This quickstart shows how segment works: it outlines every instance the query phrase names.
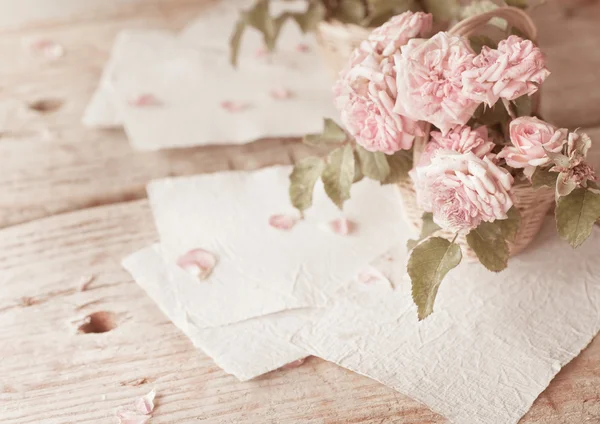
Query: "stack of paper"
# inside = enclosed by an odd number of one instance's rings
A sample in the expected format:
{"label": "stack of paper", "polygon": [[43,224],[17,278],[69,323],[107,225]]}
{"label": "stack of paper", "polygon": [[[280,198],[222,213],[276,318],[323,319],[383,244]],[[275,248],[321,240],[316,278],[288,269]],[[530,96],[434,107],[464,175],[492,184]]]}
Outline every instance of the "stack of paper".
{"label": "stack of paper", "polygon": [[[239,68],[235,69],[229,63],[229,38],[241,10],[254,2],[227,0],[213,5],[178,36],[162,31],[124,31],[118,37],[97,89],[83,116],[84,124],[97,128],[123,126],[132,145],[137,149],[146,150],[212,144],[248,143],[264,137],[288,137],[320,132],[324,117],[337,117],[333,105],[329,73],[317,52],[314,34],[302,34],[297,24],[291,20],[285,21],[279,36],[275,53],[271,55],[266,54],[261,34],[251,29],[245,31],[240,49]],[[271,14],[306,9],[307,2],[301,1],[273,2]]]}
{"label": "stack of paper", "polygon": [[[407,255],[405,241],[411,236],[401,218],[400,200],[395,189],[365,179],[353,187],[352,199],[346,204],[344,216],[354,222],[356,231],[346,236],[333,233],[327,224],[342,215],[328,200],[321,185],[316,187],[314,205],[289,232],[269,226],[269,217],[276,214],[295,214],[287,199],[289,167],[276,167],[250,172],[231,172],[154,181],[149,187],[149,196],[161,242],[125,258],[124,265],[173,323],[222,368],[244,381],[312,354],[372,378],[426,404],[455,423],[516,423],[564,364],[570,361],[588,344],[600,327],[600,263],[594,259],[600,243],[600,231],[596,229],[583,247],[575,251],[557,237],[551,217],[530,249],[511,260],[510,267],[501,274],[492,274],[477,264],[462,264],[448,275],[438,294],[434,315],[419,323],[405,270]],[[218,262],[208,280],[200,280],[176,266],[179,256],[197,247],[214,253]]]}

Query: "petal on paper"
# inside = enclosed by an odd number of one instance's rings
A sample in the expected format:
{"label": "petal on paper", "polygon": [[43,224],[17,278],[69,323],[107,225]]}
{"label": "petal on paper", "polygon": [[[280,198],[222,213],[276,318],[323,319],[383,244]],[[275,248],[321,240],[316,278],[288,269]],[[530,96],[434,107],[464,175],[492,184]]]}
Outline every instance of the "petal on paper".
{"label": "petal on paper", "polygon": [[180,257],[177,261],[177,265],[188,272],[202,280],[208,278],[216,264],[216,258],[212,253],[202,249],[193,249]]}
{"label": "petal on paper", "polygon": [[299,367],[304,364],[307,358],[302,358],[287,364],[281,367],[281,369],[291,369]]}
{"label": "petal on paper", "polygon": [[136,411],[142,414],[147,415],[153,411],[154,407],[154,400],[156,393],[154,389],[148,393],[140,398],[136,399],[134,404]]}
{"label": "petal on paper", "polygon": [[297,43],[296,50],[299,52],[305,53],[309,51],[310,51],[310,47],[306,44],[302,43],[299,43],[298,45]]}
{"label": "petal on paper", "polygon": [[128,104],[132,106],[139,107],[158,106],[162,104],[162,103],[157,97],[149,93],[145,93],[133,98],[129,100]]}
{"label": "petal on paper", "polygon": [[126,409],[120,409],[116,411],[116,415],[119,421],[119,424],[145,424],[149,420],[150,416],[146,415],[140,415],[133,411]]}
{"label": "petal on paper", "polygon": [[221,106],[222,108],[231,113],[240,112],[248,108],[250,104],[246,103],[237,101],[232,101],[229,100],[221,102]]}
{"label": "petal on paper", "polygon": [[275,228],[282,230],[289,230],[294,227],[298,220],[298,218],[292,215],[285,215],[282,214],[278,215],[272,215],[269,219],[269,225]]}
{"label": "petal on paper", "polygon": [[360,272],[359,273],[357,278],[360,283],[367,285],[373,285],[379,283],[384,282],[391,285],[389,281],[380,271],[373,267],[369,266]]}
{"label": "petal on paper", "polygon": [[347,235],[352,233],[356,227],[355,223],[345,218],[339,218],[329,223],[331,229],[335,234],[342,235]]}
{"label": "petal on paper", "polygon": [[284,100],[293,97],[293,92],[285,88],[277,88],[272,90],[271,89],[270,95],[273,99],[280,100]]}

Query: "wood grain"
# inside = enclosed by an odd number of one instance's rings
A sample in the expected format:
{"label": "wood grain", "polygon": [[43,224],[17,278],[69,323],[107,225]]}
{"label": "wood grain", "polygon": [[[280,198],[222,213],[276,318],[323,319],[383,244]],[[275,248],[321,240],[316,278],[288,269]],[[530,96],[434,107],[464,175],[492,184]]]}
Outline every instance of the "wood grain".
{"label": "wood grain", "polygon": [[[418,403],[380,384],[314,357],[300,368],[273,372],[253,381],[241,383],[219,369],[175,328],[119,265],[121,257],[156,240],[156,235],[146,199],[116,205],[102,206],[39,220],[0,231],[0,420],[3,424],[74,423],[115,422],[115,409],[156,386],[159,395],[152,424],[200,422],[215,423],[366,423],[439,424],[447,422]],[[578,424],[600,420],[600,343],[597,339],[584,353],[563,370],[539,399],[522,423],[557,423]],[[115,313],[116,329],[102,334],[79,334],[77,329],[83,317],[98,310]],[[88,276],[95,277],[84,292],[79,289]]]}

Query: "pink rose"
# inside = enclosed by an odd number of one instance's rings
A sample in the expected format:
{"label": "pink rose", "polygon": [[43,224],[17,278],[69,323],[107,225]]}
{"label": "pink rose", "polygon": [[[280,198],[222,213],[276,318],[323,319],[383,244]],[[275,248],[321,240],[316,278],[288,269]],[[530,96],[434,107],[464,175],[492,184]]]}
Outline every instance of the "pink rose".
{"label": "pink rose", "polygon": [[334,86],[335,103],[341,113],[341,119],[346,128],[359,144],[369,151],[380,152],[391,154],[399,150],[411,148],[415,137],[423,135],[422,125],[416,121],[406,118],[393,111],[395,101],[397,94],[395,79],[395,71],[393,67],[392,59],[373,54],[354,53],[351,66]]}
{"label": "pink rose", "polygon": [[443,32],[440,32],[428,40],[420,39],[412,39],[398,52],[394,53],[395,67],[397,73],[396,82],[398,94],[394,111],[415,120],[428,121],[437,127],[445,134],[453,127],[457,125],[464,125],[471,117],[480,102],[471,99],[464,93],[462,81],[462,74],[473,67],[473,59],[475,55],[466,39]]}
{"label": "pink rose", "polygon": [[540,49],[529,40],[524,40],[517,36],[513,35],[499,43],[497,50],[484,46],[481,52],[474,60],[474,68],[463,72],[463,83],[465,94],[478,101],[484,101],[491,106],[500,98],[513,100],[525,94],[530,95],[538,91],[538,85],[542,83],[550,73],[545,66],[545,59]]}
{"label": "pink rose", "polygon": [[469,231],[477,226],[482,222],[489,222],[499,219],[506,219],[508,211],[513,205],[509,192],[513,183],[513,178],[507,170],[499,167],[491,161],[489,157],[480,158],[471,152],[461,154],[447,150],[439,152],[431,158],[431,164],[424,166],[418,166],[409,173],[414,182],[419,206],[428,212],[432,212],[435,223],[444,229],[452,231]]}
{"label": "pink rose", "polygon": [[531,175],[534,167],[544,165],[551,161],[546,152],[546,151],[557,153],[561,151],[567,140],[567,135],[568,131],[565,129],[558,129],[551,125],[541,120],[534,117],[519,117],[511,122],[509,128],[510,138],[513,145],[504,147],[502,151],[498,154],[498,158],[504,158],[509,166],[516,168],[525,168],[526,174]]}
{"label": "pink rose", "polygon": [[393,17],[381,26],[372,31],[367,40],[367,44],[371,52],[386,56],[392,55],[404,45],[412,38],[419,37],[427,37],[431,31],[432,25],[432,15],[426,13],[408,11]]}
{"label": "pink rose", "polygon": [[482,158],[492,151],[495,145],[488,137],[488,131],[486,126],[482,126],[476,129],[466,126],[456,127],[451,130],[445,135],[440,132],[435,131],[431,132],[431,139],[426,145],[425,149],[420,158],[419,162],[419,166],[427,165],[431,162],[431,158],[436,152],[440,151],[449,150],[460,153],[473,152],[477,157]]}

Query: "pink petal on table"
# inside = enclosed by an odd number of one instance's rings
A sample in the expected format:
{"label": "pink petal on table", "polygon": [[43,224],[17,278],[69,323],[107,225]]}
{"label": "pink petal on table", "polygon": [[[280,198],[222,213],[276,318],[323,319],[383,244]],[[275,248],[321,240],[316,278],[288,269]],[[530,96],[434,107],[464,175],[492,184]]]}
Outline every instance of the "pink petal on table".
{"label": "pink petal on table", "polygon": [[289,215],[272,215],[269,219],[269,225],[275,228],[282,230],[289,230],[294,227],[298,220],[295,216]]}
{"label": "pink petal on table", "polygon": [[257,48],[255,52],[255,57],[258,58],[262,58],[268,55],[268,50],[264,47],[259,47],[261,48]]}
{"label": "pink petal on table", "polygon": [[291,369],[299,367],[304,364],[307,358],[302,358],[287,364],[281,367],[281,369]]}
{"label": "pink petal on table", "polygon": [[180,257],[177,261],[177,265],[202,280],[206,279],[211,273],[216,264],[216,257],[211,253],[202,249],[193,249]]}
{"label": "pink petal on table", "polygon": [[119,424],[145,424],[151,417],[147,415],[140,415],[133,411],[125,409],[118,409],[116,415],[119,420]]}
{"label": "pink petal on table", "polygon": [[158,106],[162,104],[162,103],[157,97],[149,93],[145,93],[131,99],[128,101],[129,105],[139,107]]}
{"label": "pink petal on table", "polygon": [[310,51],[310,47],[306,44],[302,43],[298,43],[300,44],[297,44],[296,49],[299,53],[300,52],[304,53]]}
{"label": "pink petal on table", "polygon": [[329,223],[331,229],[335,234],[342,235],[347,235],[353,232],[356,226],[355,223],[345,218],[340,218]]}
{"label": "pink petal on table", "polygon": [[147,415],[153,411],[154,407],[154,400],[156,393],[154,389],[152,391],[140,398],[136,399],[134,404],[136,411],[142,414]]}
{"label": "pink petal on table", "polygon": [[237,101],[231,101],[227,100],[229,101],[224,101],[221,103],[221,107],[231,113],[240,112],[248,108],[250,104],[246,103]]}
{"label": "pink petal on table", "polygon": [[65,50],[63,46],[54,41],[47,39],[41,39],[34,42],[30,45],[31,50],[37,53],[39,53],[46,57],[46,58],[54,60],[64,56]]}
{"label": "pink petal on table", "polygon": [[280,100],[284,100],[293,97],[293,92],[285,88],[277,88],[272,90],[271,89],[270,95],[273,99]]}
{"label": "pink petal on table", "polygon": [[382,276],[379,272],[374,270],[371,268],[361,271],[358,275],[358,281],[363,284],[370,285],[374,284],[380,281],[382,281]]}

